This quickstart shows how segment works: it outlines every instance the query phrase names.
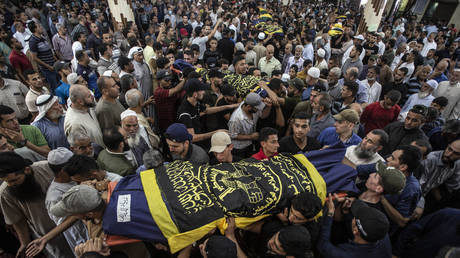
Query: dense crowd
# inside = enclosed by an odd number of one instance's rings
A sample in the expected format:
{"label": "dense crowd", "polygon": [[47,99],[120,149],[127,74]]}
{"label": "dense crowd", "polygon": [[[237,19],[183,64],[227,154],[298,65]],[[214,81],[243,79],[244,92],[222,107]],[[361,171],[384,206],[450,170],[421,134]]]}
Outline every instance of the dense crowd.
{"label": "dense crowd", "polygon": [[[397,13],[383,17],[377,31],[357,33],[364,11],[345,2],[291,1],[286,5],[278,1],[147,1],[128,1],[134,14],[134,21],[117,22],[105,1],[66,0],[10,1],[0,0],[0,180],[1,230],[0,257],[240,257],[436,257],[460,257],[460,38],[454,25],[432,20],[425,21],[410,13]],[[143,241],[109,245],[101,226],[107,199],[114,184],[125,177],[164,166],[176,160],[189,161],[197,165],[212,165],[249,159],[256,163],[280,155],[327,151],[346,148],[342,163],[353,169],[353,190],[331,192],[325,202],[312,193],[300,193],[281,211],[242,229],[236,228],[234,218],[227,218],[228,227],[223,234],[216,230],[172,256],[168,244]]]}

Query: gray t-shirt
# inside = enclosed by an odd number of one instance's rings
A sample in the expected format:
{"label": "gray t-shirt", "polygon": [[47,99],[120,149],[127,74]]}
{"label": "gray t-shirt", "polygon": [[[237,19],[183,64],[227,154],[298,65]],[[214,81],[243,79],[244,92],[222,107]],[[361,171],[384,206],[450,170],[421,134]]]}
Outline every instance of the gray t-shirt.
{"label": "gray t-shirt", "polygon": [[[62,195],[74,186],[78,184],[72,181],[68,183],[58,183],[53,180],[50,185],[47,191],[45,202],[46,208],[51,219],[58,225],[62,223],[66,218],[64,217],[57,217],[50,213],[50,208],[57,203],[62,199]],[[73,225],[63,232],[66,239],[73,252],[77,245],[85,242],[89,239],[88,234],[86,227],[81,220],[77,220]]]}

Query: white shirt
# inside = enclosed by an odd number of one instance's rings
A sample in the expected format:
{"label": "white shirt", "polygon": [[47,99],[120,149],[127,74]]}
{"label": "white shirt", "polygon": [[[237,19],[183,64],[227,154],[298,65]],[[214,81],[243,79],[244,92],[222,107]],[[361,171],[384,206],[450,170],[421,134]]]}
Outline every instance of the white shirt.
{"label": "white shirt", "polygon": [[[347,59],[348,59],[351,52],[352,48],[354,45],[352,44],[345,52],[343,55],[342,60],[342,67],[343,65]],[[364,48],[359,57],[361,61],[362,61],[365,55],[365,51]]]}
{"label": "white shirt", "polygon": [[202,60],[203,58],[204,53],[206,50],[206,44],[208,40],[208,36],[203,36],[205,37],[199,37],[195,38],[192,40],[192,44],[196,44],[199,45],[200,52],[199,59]]}
{"label": "white shirt", "polygon": [[29,45],[28,41],[32,34],[27,30],[26,30],[22,33],[16,30],[16,33],[12,36],[15,38],[21,43],[23,47],[22,51],[25,55],[28,49],[29,49]]}
{"label": "white shirt", "polygon": [[232,114],[228,123],[229,130],[229,134],[232,139],[232,143],[236,149],[244,149],[252,144],[252,140],[243,140],[245,141],[235,139],[239,134],[248,135],[256,132],[256,125],[259,118],[262,114],[262,109],[259,109],[258,112],[254,113],[252,119],[247,116],[242,109],[242,103]]}
{"label": "white shirt", "polygon": [[398,55],[397,56],[395,52],[395,56],[392,62],[391,67],[390,67],[393,72],[401,60],[402,56],[403,58],[404,53],[402,53]]}
{"label": "white shirt", "polygon": [[366,87],[368,99],[367,102],[368,103],[370,104],[378,101],[380,96],[382,87],[381,84],[376,81],[371,85],[369,85],[368,79],[366,79],[361,81],[363,85],[367,86]]}
{"label": "white shirt", "polygon": [[404,62],[399,68],[406,67],[408,70],[408,72],[406,76],[405,77],[404,82],[407,83],[410,79],[415,69],[414,63],[413,62],[411,63]]}
{"label": "white shirt", "polygon": [[385,50],[385,44],[381,41],[379,41],[378,44],[379,49],[378,51],[378,55],[380,56],[384,54]]}
{"label": "white shirt", "polygon": [[302,54],[302,58],[305,60],[311,60],[313,63],[314,55],[314,51],[312,43],[311,43],[304,45],[304,49]]}
{"label": "white shirt", "polygon": [[429,50],[431,49],[435,49],[435,50],[437,49],[437,45],[435,41],[429,42],[427,38],[424,38],[423,42],[424,44],[424,46],[421,52],[419,53],[424,57],[426,57]]}

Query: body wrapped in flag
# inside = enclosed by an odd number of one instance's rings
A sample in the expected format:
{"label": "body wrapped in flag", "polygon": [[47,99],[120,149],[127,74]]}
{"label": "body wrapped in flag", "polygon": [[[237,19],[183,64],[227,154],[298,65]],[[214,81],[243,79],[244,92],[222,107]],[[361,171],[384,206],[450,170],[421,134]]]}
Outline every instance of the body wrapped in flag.
{"label": "body wrapped in flag", "polygon": [[[318,195],[324,204],[326,193],[326,185],[321,176],[303,154],[292,156],[280,155],[265,161],[244,160],[236,163],[207,166],[195,166],[189,162],[183,161],[175,161],[160,169],[144,171],[139,175],[127,177],[120,181],[114,190],[103,219],[103,228],[106,233],[151,241],[168,242],[172,253],[176,252],[188,245],[201,238],[216,226],[222,231],[225,227],[225,217],[236,217],[237,226],[242,228],[271,214],[278,213],[288,202],[293,197],[301,192],[308,191]],[[126,219],[126,207],[120,208],[119,198],[127,199],[126,195],[131,195],[130,216]],[[122,212],[124,219],[119,219]]]}

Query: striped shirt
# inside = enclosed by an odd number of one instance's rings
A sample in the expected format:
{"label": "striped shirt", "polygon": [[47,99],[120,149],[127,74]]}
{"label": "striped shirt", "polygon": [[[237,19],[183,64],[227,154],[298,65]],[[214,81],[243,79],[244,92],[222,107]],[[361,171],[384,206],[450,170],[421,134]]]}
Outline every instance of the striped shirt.
{"label": "striped shirt", "polygon": [[[41,37],[37,37],[36,35],[32,35],[29,41],[29,43],[30,51],[37,54],[37,56],[40,60],[49,65],[52,66],[54,65],[54,58],[52,50],[50,45],[45,39]],[[39,64],[40,68],[45,68],[40,64]]]}

